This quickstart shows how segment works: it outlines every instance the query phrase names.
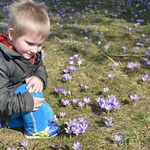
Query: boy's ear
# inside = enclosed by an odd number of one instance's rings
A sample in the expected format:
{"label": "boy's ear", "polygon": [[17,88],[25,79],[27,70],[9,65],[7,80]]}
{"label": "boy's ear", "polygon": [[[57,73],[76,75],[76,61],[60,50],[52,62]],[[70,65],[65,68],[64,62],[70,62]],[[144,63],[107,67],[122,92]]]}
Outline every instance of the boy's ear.
{"label": "boy's ear", "polygon": [[13,41],[14,37],[13,32],[14,31],[13,28],[9,28],[8,31],[8,36],[11,41]]}

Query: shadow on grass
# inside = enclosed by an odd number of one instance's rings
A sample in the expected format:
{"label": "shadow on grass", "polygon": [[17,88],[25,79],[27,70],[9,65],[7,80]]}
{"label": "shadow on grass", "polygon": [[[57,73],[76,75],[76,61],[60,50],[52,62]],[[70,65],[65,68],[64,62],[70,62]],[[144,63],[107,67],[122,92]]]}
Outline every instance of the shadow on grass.
{"label": "shadow on grass", "polygon": [[104,139],[110,143],[110,144],[114,144],[114,142],[111,138],[107,137]]}
{"label": "shadow on grass", "polygon": [[5,145],[0,141],[0,149],[4,149]]}
{"label": "shadow on grass", "polygon": [[126,105],[130,104],[129,100],[127,99],[122,99],[121,102],[122,105]]}
{"label": "shadow on grass", "polygon": [[98,116],[102,114],[104,111],[104,109],[100,108],[101,107],[95,104],[91,104],[91,106],[90,104],[92,112]]}

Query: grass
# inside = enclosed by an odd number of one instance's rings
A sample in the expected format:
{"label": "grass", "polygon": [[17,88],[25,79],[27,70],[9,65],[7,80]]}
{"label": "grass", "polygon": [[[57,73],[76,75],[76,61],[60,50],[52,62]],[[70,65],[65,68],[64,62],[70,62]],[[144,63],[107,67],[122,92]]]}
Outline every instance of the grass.
{"label": "grass", "polygon": [[[141,78],[145,74],[149,74],[150,66],[143,62],[143,54],[149,46],[149,42],[146,39],[150,38],[150,26],[149,13],[145,5],[140,3],[140,5],[137,9],[135,6],[138,2],[135,1],[131,6],[123,5],[121,0],[116,1],[113,6],[112,0],[104,0],[89,2],[82,0],[79,4],[72,0],[60,0],[58,2],[47,4],[49,13],[51,10],[51,28],[52,34],[48,40],[44,43],[44,49],[47,54],[44,60],[49,77],[48,81],[47,88],[44,92],[46,100],[48,101],[59,119],[58,124],[62,126],[62,131],[56,138],[33,140],[29,140],[30,144],[28,149],[42,150],[55,149],[57,144],[60,144],[62,150],[67,150],[72,149],[73,142],[81,141],[83,150],[146,150],[150,149],[150,95],[150,79],[144,83]],[[22,133],[22,129],[16,130],[12,130],[5,128],[0,128],[0,149],[6,149],[15,146],[16,149],[20,147],[19,143],[25,139]],[[64,132],[65,122],[78,117],[84,117],[88,122],[90,126],[88,130],[84,134],[77,136],[69,135]],[[104,111],[95,100],[98,97],[106,97],[112,94],[116,95],[117,100],[121,102],[121,106],[119,110],[114,110],[110,112]],[[80,67],[76,65],[77,69],[76,71],[72,73],[72,80],[70,81],[62,82],[63,69],[69,66],[67,62],[69,58],[78,53],[83,62]],[[93,101],[86,107],[81,108],[74,105],[67,106],[65,107],[61,105],[60,100],[61,97],[71,100],[78,98],[82,101],[84,96],[89,96]],[[58,87],[62,87],[72,92],[72,94],[65,96],[53,94],[53,90]],[[104,125],[104,118],[107,116],[114,116],[114,126],[109,128]],[[7,14],[4,12],[5,8],[1,4],[1,11],[0,22],[6,23]],[[120,133],[126,137],[122,142],[116,143],[113,136]],[[139,64],[138,68],[131,70],[126,67],[129,62],[136,62]],[[130,95],[136,93],[142,96],[139,101],[134,102],[130,99]],[[137,41],[145,44],[139,51],[135,50]],[[91,86],[89,90],[81,91],[79,84]],[[144,19],[144,22],[137,27],[134,26],[136,19]],[[67,115],[63,118],[59,118],[59,112],[65,111]],[[109,73],[116,74],[112,80],[107,77]],[[103,92],[103,88],[109,87],[110,91],[109,93]],[[104,45],[109,45],[108,53],[104,51]],[[125,44],[129,49],[124,53],[122,48]],[[113,67],[114,62],[119,62],[119,67]],[[127,31],[126,26],[132,28],[132,31]],[[136,18],[131,12],[137,13],[138,17]],[[147,10],[140,14],[139,11],[144,9]],[[5,30],[1,24],[1,33]],[[146,35],[146,37],[141,37],[142,33]],[[100,39],[101,43],[99,46],[97,43]],[[10,1],[2,0],[2,2],[8,2]],[[66,16],[61,16],[61,14],[66,14]],[[69,20],[69,15],[73,17]],[[127,13],[123,12],[126,8]],[[88,36],[87,40],[83,39]],[[64,8],[66,12],[62,12]],[[59,9],[62,13],[58,12]]]}

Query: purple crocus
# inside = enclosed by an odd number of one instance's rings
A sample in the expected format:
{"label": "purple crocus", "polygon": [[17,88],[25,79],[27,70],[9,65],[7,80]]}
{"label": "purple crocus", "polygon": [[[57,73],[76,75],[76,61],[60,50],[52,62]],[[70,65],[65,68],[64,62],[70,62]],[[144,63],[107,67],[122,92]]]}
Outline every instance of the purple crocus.
{"label": "purple crocus", "polygon": [[137,41],[136,45],[142,47],[146,44],[139,42],[138,43]]}
{"label": "purple crocus", "polygon": [[79,54],[75,54],[74,57],[74,58],[78,58],[79,56]]}
{"label": "purple crocus", "polygon": [[42,60],[44,60],[44,59],[47,55],[47,54],[43,49],[41,50],[42,56]]}
{"label": "purple crocus", "polygon": [[78,58],[77,62],[79,66],[82,64],[82,59]]}
{"label": "purple crocus", "polygon": [[135,23],[134,26],[137,27],[141,24],[139,23]]}
{"label": "purple crocus", "polygon": [[74,57],[70,57],[68,61],[68,64],[73,65],[74,63]]}
{"label": "purple crocus", "polygon": [[82,90],[86,90],[90,89],[90,86],[84,85],[81,83],[79,84],[79,88],[80,86]]}
{"label": "purple crocus", "polygon": [[72,145],[73,150],[82,150],[82,146],[80,142],[81,141],[76,141],[78,142],[74,142],[73,147]]}
{"label": "purple crocus", "polygon": [[129,49],[128,48],[127,46],[122,46],[123,51],[125,52]]}
{"label": "purple crocus", "polygon": [[63,106],[67,106],[71,105],[71,104],[70,100],[66,99],[66,100],[62,98],[61,101],[61,102]]}
{"label": "purple crocus", "polygon": [[76,71],[76,67],[74,66],[70,66],[66,68],[62,71],[65,73],[68,73]]}
{"label": "purple crocus", "polygon": [[67,73],[63,75],[63,78],[65,81],[73,79],[72,78],[72,76],[68,73]]}
{"label": "purple crocus", "polygon": [[109,48],[109,45],[105,45],[104,48],[105,51],[107,52]]}
{"label": "purple crocus", "polygon": [[71,91],[65,89],[65,88],[57,87],[59,88],[55,88],[54,91],[55,94],[64,94],[66,97],[67,93],[69,95],[71,95]]}
{"label": "purple crocus", "polygon": [[115,74],[110,73],[109,75],[108,73],[108,77],[111,79],[114,78]]}
{"label": "purple crocus", "polygon": [[55,146],[57,150],[61,148],[60,144],[56,144]]}
{"label": "purple crocus", "polygon": [[12,147],[8,147],[7,150],[17,150],[14,146]]}
{"label": "purple crocus", "polygon": [[127,25],[126,28],[128,31],[132,31],[132,28],[128,27]]}
{"label": "purple crocus", "polygon": [[135,95],[130,95],[131,100],[136,101],[140,99],[142,97],[138,94],[133,94]]}
{"label": "purple crocus", "polygon": [[20,142],[21,148],[28,149],[28,148],[30,144],[31,143],[27,140],[22,140],[24,141]]}
{"label": "purple crocus", "polygon": [[145,82],[150,79],[150,75],[146,74],[142,76],[142,80]]}
{"label": "purple crocus", "polygon": [[118,61],[117,63],[116,61],[113,65],[114,67],[118,67],[119,65]]}
{"label": "purple crocus", "polygon": [[90,97],[85,96],[83,99],[83,101],[87,104],[91,103],[91,101],[92,101]]}
{"label": "purple crocus", "polygon": [[121,142],[126,138],[121,134],[116,134],[114,138],[116,142]]}
{"label": "purple crocus", "polygon": [[105,117],[106,121],[105,120],[105,125],[108,127],[112,127],[113,125],[114,118],[112,117]]}
{"label": "purple crocus", "polygon": [[129,62],[127,66],[127,69],[128,67],[131,71],[132,70],[137,67],[138,67],[138,64],[133,62]]}
{"label": "purple crocus", "polygon": [[105,87],[104,89],[103,87],[103,92],[107,93],[111,90],[107,87]]}
{"label": "purple crocus", "polygon": [[77,105],[82,108],[83,107],[85,106],[85,102],[77,102]]}
{"label": "purple crocus", "polygon": [[139,48],[141,47],[137,46],[136,45],[135,50],[139,51],[141,49]]}
{"label": "purple crocus", "polygon": [[76,104],[77,104],[77,103],[79,99],[77,98],[75,99],[73,99],[72,102]]}
{"label": "purple crocus", "polygon": [[112,94],[113,95],[108,95],[108,98],[102,97],[101,99],[100,97],[96,98],[96,100],[99,104],[100,107],[108,111],[113,110],[111,109],[116,109],[116,110],[120,109],[121,104],[118,100],[117,102],[116,96]]}
{"label": "purple crocus", "polygon": [[87,122],[88,121],[83,118],[79,118],[71,120],[68,122],[70,123],[66,122],[65,123],[67,126],[68,127],[64,128],[66,133],[73,134],[77,135],[84,134],[87,129],[88,131],[89,126]]}
{"label": "purple crocus", "polygon": [[66,116],[66,112],[60,112],[60,117],[64,118]]}
{"label": "purple crocus", "polygon": [[96,42],[98,43],[99,46],[101,43],[101,41]]}

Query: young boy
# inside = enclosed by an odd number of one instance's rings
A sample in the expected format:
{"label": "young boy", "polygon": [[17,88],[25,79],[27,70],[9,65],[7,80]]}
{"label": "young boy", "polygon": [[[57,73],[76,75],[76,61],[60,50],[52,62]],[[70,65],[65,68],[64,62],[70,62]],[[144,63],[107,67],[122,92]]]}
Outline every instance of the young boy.
{"label": "young boy", "polygon": [[46,102],[42,93],[41,92],[46,88],[47,78],[47,74],[44,66],[42,60],[42,54],[41,52],[43,43],[49,35],[50,27],[50,23],[49,18],[44,5],[40,3],[36,3],[31,0],[21,0],[10,5],[10,18],[8,26],[8,35],[0,34],[0,117],[2,125],[4,124],[4,120],[9,121],[8,128],[14,128],[22,126],[24,127],[24,131],[25,137],[30,138],[40,138],[49,137],[57,135],[61,128],[56,124],[53,123],[54,115],[52,110],[48,103]]}

